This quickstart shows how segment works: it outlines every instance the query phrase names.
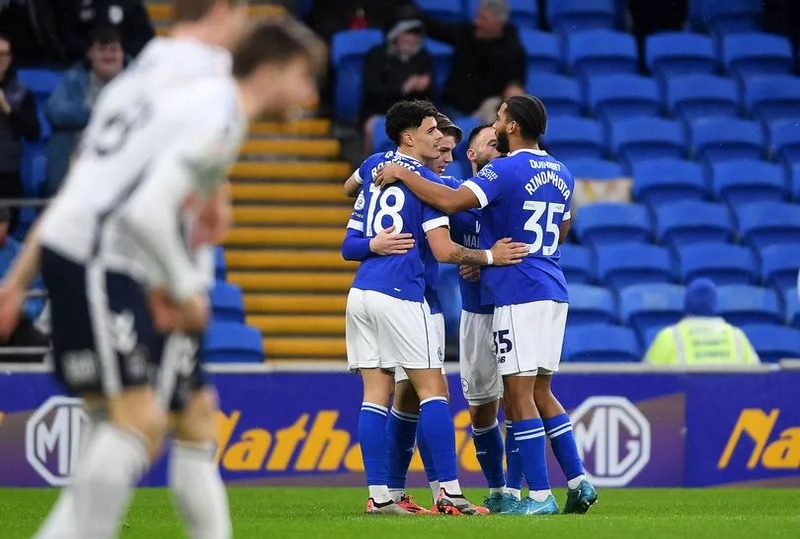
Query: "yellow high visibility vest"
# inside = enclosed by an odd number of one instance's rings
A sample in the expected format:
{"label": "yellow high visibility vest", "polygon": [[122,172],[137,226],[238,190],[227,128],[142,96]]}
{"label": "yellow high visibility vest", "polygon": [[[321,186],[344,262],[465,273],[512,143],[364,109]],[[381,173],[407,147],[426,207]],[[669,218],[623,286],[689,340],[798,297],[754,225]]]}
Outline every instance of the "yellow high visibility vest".
{"label": "yellow high visibility vest", "polygon": [[652,364],[669,365],[727,365],[758,364],[759,360],[751,345],[741,330],[726,323],[723,319],[715,317],[687,317],[675,325],[660,331],[647,354],[645,361]]}

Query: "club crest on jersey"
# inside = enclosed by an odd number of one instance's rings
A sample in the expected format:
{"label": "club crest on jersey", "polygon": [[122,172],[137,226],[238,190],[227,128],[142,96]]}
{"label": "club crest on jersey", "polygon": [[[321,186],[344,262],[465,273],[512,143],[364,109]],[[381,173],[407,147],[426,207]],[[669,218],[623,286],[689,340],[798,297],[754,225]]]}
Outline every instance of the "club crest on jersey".
{"label": "club crest on jersey", "polygon": [[364,209],[365,205],[365,198],[364,194],[362,189],[362,191],[360,191],[357,197],[356,201],[354,205],[354,210],[356,211],[360,211]]}

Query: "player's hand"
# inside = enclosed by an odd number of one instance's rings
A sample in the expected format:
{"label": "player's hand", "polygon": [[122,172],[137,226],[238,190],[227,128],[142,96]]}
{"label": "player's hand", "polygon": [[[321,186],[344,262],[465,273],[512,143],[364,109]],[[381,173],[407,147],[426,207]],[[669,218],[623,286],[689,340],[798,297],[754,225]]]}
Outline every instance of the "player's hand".
{"label": "player's hand", "polygon": [[380,232],[370,240],[370,250],[374,253],[384,256],[389,255],[400,255],[405,254],[414,247],[415,241],[412,234],[406,233],[394,234],[395,226],[393,225]]}
{"label": "player's hand", "polygon": [[180,307],[180,316],[178,324],[178,329],[187,333],[201,333],[206,327],[210,318],[210,308],[208,299],[208,295],[204,292],[198,292],[184,302]]}
{"label": "player's hand", "polygon": [[459,275],[468,282],[478,282],[480,279],[481,269],[480,271],[480,266],[474,265],[463,265],[459,266]]}
{"label": "player's hand", "polygon": [[153,288],[149,294],[149,303],[154,327],[158,333],[167,333],[177,330],[180,320],[180,310],[172,300],[168,291],[164,288]]}
{"label": "player's hand", "polygon": [[0,341],[6,342],[17,327],[25,299],[25,290],[13,283],[3,281],[0,285]]}
{"label": "player's hand", "polygon": [[517,264],[521,262],[529,253],[529,247],[526,243],[512,242],[511,238],[502,238],[495,243],[491,250],[495,266],[503,266]]}
{"label": "player's hand", "polygon": [[398,181],[402,181],[402,176],[408,170],[400,165],[394,164],[389,164],[379,170],[376,176],[373,180],[373,182],[379,189]]}

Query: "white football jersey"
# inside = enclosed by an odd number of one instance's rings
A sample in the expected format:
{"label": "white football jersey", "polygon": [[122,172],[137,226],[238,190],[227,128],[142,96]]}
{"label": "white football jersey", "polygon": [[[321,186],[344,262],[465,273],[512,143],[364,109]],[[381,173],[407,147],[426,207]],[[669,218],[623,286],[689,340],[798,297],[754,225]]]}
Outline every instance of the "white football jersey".
{"label": "white football jersey", "polygon": [[78,263],[101,264],[104,268],[124,273],[142,282],[166,284],[178,300],[204,288],[208,279],[188,247],[186,211],[215,190],[237,156],[247,128],[247,120],[242,108],[237,86],[231,75],[231,57],[227,51],[190,40],[156,38],[148,45],[134,64],[107,87],[99,98],[62,190],[42,219],[41,238],[43,245]]}

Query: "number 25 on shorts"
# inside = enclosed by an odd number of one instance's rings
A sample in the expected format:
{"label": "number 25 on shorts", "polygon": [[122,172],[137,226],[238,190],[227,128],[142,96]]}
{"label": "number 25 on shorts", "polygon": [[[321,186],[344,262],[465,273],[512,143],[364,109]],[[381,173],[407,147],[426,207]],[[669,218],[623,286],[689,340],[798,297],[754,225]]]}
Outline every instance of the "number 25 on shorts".
{"label": "number 25 on shorts", "polygon": [[501,330],[493,332],[494,353],[497,358],[499,363],[503,363],[505,360],[505,354],[508,354],[513,348],[513,344],[511,340],[508,336],[510,332],[509,330]]}

